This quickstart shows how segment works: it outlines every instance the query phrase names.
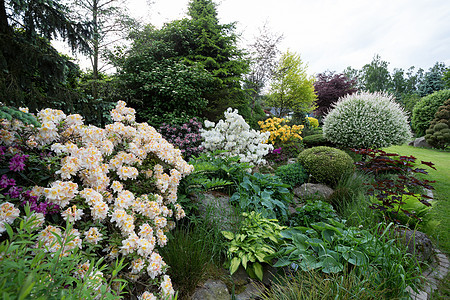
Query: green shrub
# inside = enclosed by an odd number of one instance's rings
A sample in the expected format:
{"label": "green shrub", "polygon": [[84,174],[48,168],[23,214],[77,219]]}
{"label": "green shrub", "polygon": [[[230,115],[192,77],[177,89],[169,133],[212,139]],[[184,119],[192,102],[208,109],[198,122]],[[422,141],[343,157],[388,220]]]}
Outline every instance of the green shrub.
{"label": "green shrub", "polygon": [[413,110],[412,123],[412,127],[415,132],[416,136],[421,136],[425,135],[425,131],[429,128],[430,124],[439,108],[448,99],[450,99],[450,89],[435,92],[432,94],[422,98],[415,106]]}
{"label": "green shrub", "polygon": [[300,163],[295,163],[293,164],[282,165],[276,169],[275,174],[280,178],[283,183],[288,184],[292,187],[298,186],[302,184],[308,179],[308,175],[303,167]]}
{"label": "green shrub", "polygon": [[297,208],[295,213],[290,219],[291,226],[309,226],[313,223],[318,222],[325,221],[329,219],[339,220],[335,210],[333,209],[332,205],[323,201],[318,200],[316,201],[307,201],[307,203],[301,207]]}
{"label": "green shrub", "polygon": [[381,93],[357,93],[340,98],[333,106],[333,109],[328,113],[323,122],[323,132],[326,139],[336,144],[352,148],[379,148],[397,144],[402,144],[408,141],[411,137],[411,133],[407,116],[402,107],[394,101],[393,96]]}
{"label": "green shrub", "polygon": [[444,105],[440,106],[437,112],[436,112],[434,120],[431,123],[429,128],[426,132],[425,138],[428,143],[434,147],[443,149],[450,146],[450,98],[444,102]]}
{"label": "green shrub", "polygon": [[324,136],[321,132],[320,134],[315,134],[307,136],[304,137],[302,141],[303,141],[304,146],[308,148],[310,147],[321,146],[333,146],[333,143],[329,142]]}
{"label": "green shrub", "polygon": [[307,149],[300,153],[298,157],[298,160],[310,175],[313,180],[317,182],[327,184],[332,186],[336,185],[340,178],[350,173],[354,170],[353,159],[348,154],[341,150],[324,146],[320,146]]}

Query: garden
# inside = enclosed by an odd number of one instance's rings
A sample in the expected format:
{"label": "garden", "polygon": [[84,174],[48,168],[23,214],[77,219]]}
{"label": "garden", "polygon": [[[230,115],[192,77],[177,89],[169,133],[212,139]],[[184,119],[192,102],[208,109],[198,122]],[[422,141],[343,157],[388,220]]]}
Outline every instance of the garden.
{"label": "garden", "polygon": [[[237,110],[228,108],[219,122],[191,120],[182,125],[162,124],[158,130],[146,123],[136,122],[134,109],[121,100],[111,112],[112,123],[103,128],[84,124],[82,116],[48,108],[31,115],[26,108],[1,107],[1,202],[0,289],[4,299],[337,299],[404,299],[424,287],[423,271],[433,267],[433,250],[425,250],[415,241],[414,234],[424,230],[445,254],[449,251],[448,236],[448,152],[400,146],[412,138],[407,115],[390,95],[378,93],[356,93],[341,98],[321,122],[311,116],[302,120],[303,126],[285,118],[271,117],[259,122],[259,130],[251,128]],[[436,296],[448,297],[448,286],[444,282]],[[220,289],[204,287],[213,283]],[[408,154],[409,148],[419,159]]]}
{"label": "garden", "polygon": [[[450,68],[438,62],[428,70],[392,68],[377,55],[359,70],[350,67],[339,73],[330,70],[311,76],[299,53],[278,50],[283,37],[265,26],[245,50],[234,23],[221,24],[215,0],[189,0],[186,16],[157,27],[132,18],[119,1],[63,1],[5,0],[0,7],[0,295],[2,299],[191,299],[195,300],[304,299],[407,299],[426,294],[427,299],[450,299],[448,267],[450,218]],[[71,48],[74,58],[61,54],[50,42],[59,37]],[[88,56],[93,68],[82,72],[75,55]]]}

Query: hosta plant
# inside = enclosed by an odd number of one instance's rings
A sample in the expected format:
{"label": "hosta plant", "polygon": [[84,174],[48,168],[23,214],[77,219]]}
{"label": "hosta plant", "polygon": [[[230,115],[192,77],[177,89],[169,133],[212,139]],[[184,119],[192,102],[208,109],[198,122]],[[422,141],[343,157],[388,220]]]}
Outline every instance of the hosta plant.
{"label": "hosta plant", "polygon": [[270,263],[269,255],[273,255],[280,238],[280,233],[285,227],[280,226],[277,220],[263,218],[260,213],[253,212],[249,213],[243,213],[244,220],[239,232],[235,233],[228,231],[221,231],[225,238],[230,241],[227,253],[229,264],[229,269],[231,274],[236,272],[241,264],[249,275],[254,278],[263,279],[263,263]]}
{"label": "hosta plant", "polygon": [[336,144],[354,148],[379,148],[402,144],[408,141],[412,137],[407,115],[401,106],[395,102],[391,95],[380,93],[364,93],[351,94],[341,98],[333,105],[333,109],[328,113],[323,121],[323,133],[326,139]]}

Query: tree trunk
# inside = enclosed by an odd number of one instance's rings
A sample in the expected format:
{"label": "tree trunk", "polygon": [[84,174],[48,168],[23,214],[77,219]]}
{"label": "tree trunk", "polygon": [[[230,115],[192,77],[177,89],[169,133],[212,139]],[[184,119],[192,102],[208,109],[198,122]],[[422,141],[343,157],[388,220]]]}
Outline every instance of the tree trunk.
{"label": "tree trunk", "polygon": [[93,15],[93,88],[92,93],[95,101],[98,97],[98,70],[99,48],[99,42],[98,21],[98,0],[94,0],[93,3],[92,11]]}
{"label": "tree trunk", "polygon": [[8,23],[8,22],[5,5],[5,0],[0,0],[0,33],[1,35],[10,33],[11,31],[11,29]]}

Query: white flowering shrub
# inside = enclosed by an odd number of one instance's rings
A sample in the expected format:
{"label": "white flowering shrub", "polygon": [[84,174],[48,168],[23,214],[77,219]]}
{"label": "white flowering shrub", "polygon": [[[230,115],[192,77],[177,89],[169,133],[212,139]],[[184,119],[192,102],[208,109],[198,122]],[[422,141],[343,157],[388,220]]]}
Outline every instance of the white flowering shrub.
{"label": "white flowering shrub", "polygon": [[233,110],[231,107],[224,112],[225,120],[221,120],[216,124],[207,120],[205,122],[205,129],[200,130],[203,140],[202,146],[206,151],[225,150],[224,154],[228,156],[240,156],[240,162],[247,162],[251,165],[258,165],[266,163],[263,157],[269,153],[274,147],[267,142],[270,136],[270,132],[266,132],[262,133],[253,129],[246,123],[243,117],[239,115],[237,110]]}
{"label": "white flowering shrub", "polygon": [[[158,252],[158,247],[164,247],[167,242],[166,233],[175,227],[175,221],[185,216],[183,209],[177,202],[177,189],[181,178],[192,172],[194,168],[182,159],[181,151],[168,142],[152,127],[145,123],[135,123],[135,109],[126,107],[126,103],[120,100],[111,113],[114,123],[102,128],[84,125],[81,116],[77,115],[66,116],[62,111],[50,109],[41,110],[37,115],[42,127],[35,128],[31,125],[13,126],[9,123],[1,133],[3,141],[11,145],[15,142],[15,137],[27,137],[25,144],[31,148],[49,147],[59,158],[60,164],[55,175],[57,180],[53,181],[47,187],[36,186],[31,189],[30,197],[43,199],[59,208],[60,219],[73,223],[73,228],[71,234],[75,237],[65,249],[77,248],[87,252],[86,256],[104,257],[113,266],[117,257],[129,265],[119,276],[133,283],[141,277],[149,288],[142,299],[165,299],[175,294],[170,279],[165,273],[167,266]],[[45,227],[38,235],[38,242],[45,247],[45,251],[51,254],[61,249],[56,237],[62,235],[61,229],[54,224],[44,223]],[[6,203],[0,206],[0,226],[4,223],[12,224],[19,211],[12,203]],[[88,258],[86,263],[80,266],[73,276],[83,279],[89,265]],[[95,276],[103,276],[102,274],[92,271]]]}
{"label": "white flowering shrub", "polygon": [[378,148],[402,144],[408,141],[412,137],[407,115],[400,105],[396,103],[391,95],[380,93],[357,93],[340,98],[333,106],[333,109],[328,113],[323,121],[323,133],[326,139],[334,143],[353,148]]}

